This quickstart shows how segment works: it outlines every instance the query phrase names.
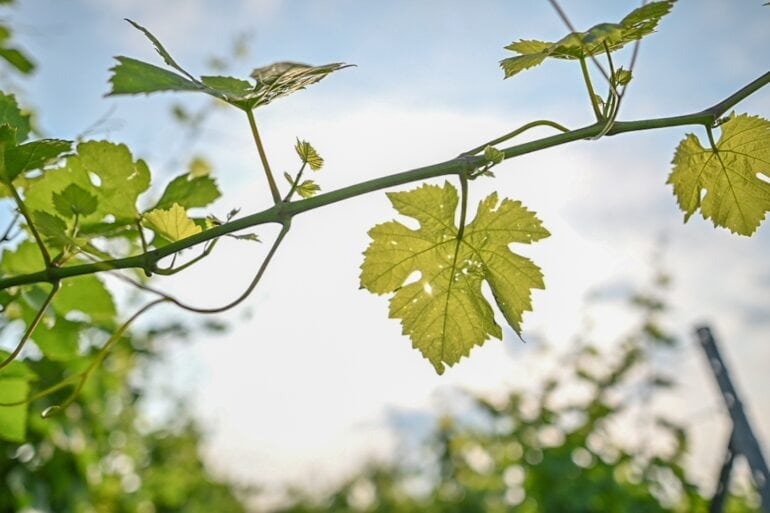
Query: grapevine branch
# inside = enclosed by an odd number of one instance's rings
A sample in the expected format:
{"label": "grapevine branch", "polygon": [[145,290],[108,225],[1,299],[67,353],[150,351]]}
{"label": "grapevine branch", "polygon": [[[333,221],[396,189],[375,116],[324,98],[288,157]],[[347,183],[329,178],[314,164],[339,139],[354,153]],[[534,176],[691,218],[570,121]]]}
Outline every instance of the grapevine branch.
{"label": "grapevine branch", "polygon": [[[149,273],[156,272],[158,261],[180,251],[247,228],[269,223],[285,224],[295,216],[308,211],[372,192],[396,186],[432,178],[451,175],[465,175],[488,163],[485,157],[464,155],[439,163],[365,181],[306,199],[294,201],[278,201],[275,205],[262,211],[227,222],[165,246],[134,256],[65,267],[49,267],[38,272],[8,277],[0,279],[0,290],[15,286],[44,282],[53,283],[61,279],[119,269],[137,268]],[[606,132],[607,136],[631,132],[689,125],[714,126],[725,112],[770,82],[770,72],[766,72],[728,97],[712,106],[698,112],[676,116],[627,121],[618,121]],[[606,123],[602,121],[584,127],[505,148],[500,150],[507,159],[576,141],[593,138],[606,130]]]}

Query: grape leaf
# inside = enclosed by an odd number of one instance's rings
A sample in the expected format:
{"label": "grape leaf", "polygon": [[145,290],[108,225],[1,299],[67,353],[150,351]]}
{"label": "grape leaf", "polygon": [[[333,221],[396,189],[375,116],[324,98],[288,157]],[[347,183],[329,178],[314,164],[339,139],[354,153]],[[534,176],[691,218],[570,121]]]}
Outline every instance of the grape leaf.
{"label": "grape leaf", "polygon": [[317,152],[307,141],[300,141],[298,138],[295,146],[295,150],[302,162],[308,164],[313,171],[317,171],[322,168],[324,161],[322,157]]}
{"label": "grape leaf", "polygon": [[186,238],[202,231],[201,227],[196,225],[193,220],[189,218],[185,209],[176,202],[168,210],[156,209],[144,214],[144,220],[146,225],[162,237],[172,242]]}
{"label": "grape leaf", "polygon": [[547,58],[553,58],[573,60],[606,53],[607,48],[611,53],[628,44],[654,32],[659,22],[672,8],[676,0],[665,0],[650,3],[636,9],[630,13],[618,23],[603,23],[595,25],[585,32],[573,32],[556,42],[548,42],[532,40],[522,40],[512,43],[504,48],[520,55],[501,60],[500,64],[508,78],[526,69],[539,65]]}
{"label": "grape leaf", "polygon": [[63,194],[66,189],[74,184],[97,198],[97,208],[90,214],[81,216],[81,223],[100,223],[108,216],[115,217],[111,222],[118,225],[133,223],[139,216],[136,204],[139,195],[149,188],[150,180],[150,172],[145,162],[140,159],[135,161],[125,145],[101,141],[89,141],[78,144],[76,154],[68,157],[63,167],[46,170],[40,177],[28,180],[25,192],[25,202],[29,210],[47,211],[51,209],[55,194]]}
{"label": "grape leaf", "polygon": [[296,192],[303,198],[309,198],[317,194],[321,189],[319,185],[312,180],[306,180],[297,185]]}
{"label": "grape leaf", "polygon": [[81,312],[89,317],[91,323],[109,328],[114,325],[116,314],[116,307],[111,294],[100,279],[94,275],[84,275],[67,279],[61,282],[60,289],[52,301],[52,306],[59,316],[64,317],[74,311]]}
{"label": "grape leaf", "polygon": [[265,67],[255,69],[252,74],[255,83],[233,77],[219,76],[206,76],[196,79],[175,62],[169,53],[161,44],[157,38],[145,28],[131,20],[127,20],[150,40],[166,64],[182,74],[134,59],[122,56],[116,57],[118,64],[111,69],[112,73],[110,78],[111,90],[108,95],[151,93],[165,91],[197,91],[216,97],[243,110],[250,110],[269,103],[277,97],[287,95],[319,81],[332,72],[349,66],[342,63],[333,63],[315,67],[304,64],[285,62],[275,63]]}
{"label": "grape leaf", "polygon": [[[744,114],[737,116],[732,115],[721,127],[721,136],[716,145],[718,151],[702,147],[697,137],[689,133],[677,147],[673,161],[674,167],[666,183],[672,184],[679,205],[685,214],[685,223],[698,208],[705,219],[711,219],[714,225],[727,228],[732,232],[748,236],[752,235],[770,209],[770,169],[770,121],[759,117]],[[761,174],[766,180],[759,179]]]}
{"label": "grape leaf", "polygon": [[76,184],[71,184],[60,193],[54,193],[52,197],[54,205],[58,213],[65,217],[72,217],[76,215],[88,216],[96,211],[98,202],[97,198]]}
{"label": "grape leaf", "polygon": [[154,208],[157,209],[168,209],[175,203],[187,209],[199,207],[205,207],[220,197],[221,195],[214,179],[208,176],[203,176],[193,177],[190,173],[186,173],[175,178],[168,184],[160,199]]}
{"label": "grape leaf", "polygon": [[27,139],[28,135],[31,130],[30,116],[27,114],[22,113],[17,104],[14,94],[5,94],[0,91],[0,126],[7,125],[11,128],[15,129],[14,144],[20,143]]}
{"label": "grape leaf", "polygon": [[109,70],[113,73],[110,78],[111,90],[107,95],[138,94],[147,94],[166,91],[196,91],[201,90],[201,86],[178,74],[157,66],[124,56],[116,56],[118,64]]}
{"label": "grape leaf", "polygon": [[[8,441],[20,443],[24,441],[26,434],[26,429],[28,408],[28,404],[24,403],[16,406],[0,406],[0,438]],[[2,378],[0,381],[0,403],[10,403],[26,399],[29,392],[29,385],[26,380],[15,378]]]}
{"label": "grape leaf", "polygon": [[34,241],[30,240],[26,240],[18,245],[15,250],[4,249],[0,261],[0,271],[8,275],[22,275],[37,272],[45,269],[45,264],[39,249]]}
{"label": "grape leaf", "polygon": [[64,153],[70,151],[71,147],[71,141],[52,139],[43,139],[15,146],[6,147],[4,155],[5,167],[3,179],[7,182],[13,181],[20,174],[32,170],[41,168]]}
{"label": "grape leaf", "polygon": [[[545,288],[540,269],[529,260],[510,251],[508,245],[514,242],[528,244],[550,235],[538,218],[519,202],[505,199],[500,203],[495,192],[480,202],[475,219],[466,226],[461,241],[454,221],[458,198],[456,189],[448,183],[442,187],[426,185],[408,192],[389,193],[388,197],[398,212],[419,221],[419,229],[413,230],[396,221],[377,225],[368,232],[373,241],[365,252],[361,275],[361,286],[376,294],[394,293],[390,303],[390,317],[401,319],[404,334],[409,335],[415,347],[429,360],[439,374],[468,354],[473,346],[480,345],[491,336],[502,339],[502,329],[495,321],[491,306],[482,294],[482,282],[487,281],[497,304],[509,325],[520,334],[523,311],[531,310],[531,288]],[[418,280],[404,283],[415,270],[421,274]]]}

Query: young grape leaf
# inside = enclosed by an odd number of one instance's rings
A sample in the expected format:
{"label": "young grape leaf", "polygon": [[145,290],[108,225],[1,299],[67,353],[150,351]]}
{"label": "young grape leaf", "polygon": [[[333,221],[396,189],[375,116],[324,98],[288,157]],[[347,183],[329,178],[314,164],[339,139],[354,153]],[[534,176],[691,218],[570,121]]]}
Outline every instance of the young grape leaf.
{"label": "young grape leaf", "polygon": [[697,137],[688,133],[676,149],[673,161],[674,167],[666,183],[672,184],[679,205],[685,214],[685,223],[698,208],[705,219],[711,219],[714,225],[727,228],[732,232],[748,236],[752,235],[764,218],[770,206],[770,121],[760,117],[744,114],[733,116],[721,126],[721,136],[716,145],[717,150],[702,147]]}
{"label": "young grape leaf", "polygon": [[168,209],[155,209],[145,214],[143,218],[147,226],[162,237],[172,242],[186,238],[202,231],[201,227],[196,225],[188,216],[185,208],[175,203]]}
{"label": "young grape leaf", "polygon": [[13,140],[13,144],[18,144],[26,140],[31,129],[30,116],[23,113],[19,108],[14,95],[0,92],[0,126],[6,125],[15,130]]}
{"label": "young grape leaf", "polygon": [[252,76],[257,82],[253,83],[233,77],[217,76],[206,76],[196,79],[175,62],[169,53],[161,44],[158,39],[145,28],[131,20],[127,20],[150,40],[167,65],[173,68],[176,72],[134,59],[122,56],[116,57],[118,64],[111,69],[112,73],[110,78],[111,90],[108,95],[151,93],[165,91],[197,91],[216,97],[243,110],[250,110],[269,103],[275,98],[289,94],[319,81],[330,73],[349,66],[341,63],[334,63],[315,67],[303,64],[284,62],[276,63],[253,71]]}
{"label": "young grape leaf", "polygon": [[175,178],[168,184],[161,197],[153,209],[168,209],[175,203],[187,209],[207,206],[221,196],[221,194],[214,179],[208,176],[203,176],[193,177],[190,173],[186,173]]}
{"label": "young grape leaf", "polygon": [[500,64],[508,78],[526,69],[539,65],[547,58],[554,58],[571,60],[582,59],[609,51],[614,52],[629,43],[640,39],[654,31],[663,16],[670,12],[676,0],[665,0],[650,3],[636,9],[630,13],[618,23],[602,23],[594,26],[585,32],[573,32],[556,42],[548,42],[532,40],[522,40],[512,43],[504,48],[520,55],[501,60]]}
{"label": "young grape leaf", "polygon": [[[22,443],[25,440],[28,408],[28,404],[24,403],[16,406],[0,406],[0,438],[12,442]],[[25,400],[29,392],[29,385],[26,380],[17,378],[0,378],[0,403],[11,403]]]}
{"label": "young grape leaf", "polygon": [[52,248],[62,248],[67,245],[74,244],[74,240],[70,238],[67,232],[67,225],[64,220],[47,212],[35,211],[32,215],[33,224],[44,239],[45,239],[46,245]]}
{"label": "young grape leaf", "polygon": [[16,177],[22,173],[32,170],[41,168],[71,149],[71,141],[52,139],[43,139],[15,146],[6,146],[4,153],[4,157],[5,167],[1,178],[8,183],[12,182]]}
{"label": "young grape leaf", "polygon": [[317,171],[322,168],[324,161],[322,157],[317,152],[307,141],[300,141],[298,138],[295,146],[295,150],[302,162],[308,164],[313,171]]}
{"label": "young grape leaf", "polygon": [[[455,364],[476,345],[480,345],[491,336],[502,339],[502,329],[495,321],[491,306],[482,294],[482,282],[487,281],[497,304],[509,325],[520,334],[523,311],[531,310],[531,288],[545,288],[540,269],[529,260],[510,251],[508,247],[513,242],[528,244],[549,236],[539,219],[519,202],[506,199],[500,202],[495,192],[480,202],[475,219],[465,228],[461,239],[455,221],[458,198],[456,189],[446,182],[443,187],[428,185],[406,192],[387,193],[394,207],[401,214],[418,220],[421,226],[415,231],[396,221],[377,225],[368,232],[373,241],[365,252],[361,275],[361,286],[376,294],[394,293],[390,303],[390,317],[401,319],[404,334],[409,335],[415,347],[429,360],[440,375],[447,366]],[[420,272],[419,280],[404,283],[414,272]]]}
{"label": "young grape leaf", "polygon": [[87,216],[95,212],[98,204],[98,201],[96,197],[76,184],[71,184],[61,192],[52,194],[53,203],[58,213],[66,218],[78,215]]}
{"label": "young grape leaf", "polygon": [[296,190],[299,195],[303,198],[309,198],[317,194],[321,189],[319,185],[312,180],[306,180],[301,183],[297,185]]}

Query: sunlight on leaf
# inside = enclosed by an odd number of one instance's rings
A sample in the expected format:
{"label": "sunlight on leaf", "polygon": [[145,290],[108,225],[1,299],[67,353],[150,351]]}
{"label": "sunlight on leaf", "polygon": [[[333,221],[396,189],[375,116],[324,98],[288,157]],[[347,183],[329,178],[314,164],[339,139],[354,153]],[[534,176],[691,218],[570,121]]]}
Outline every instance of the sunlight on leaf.
{"label": "sunlight on leaf", "polygon": [[161,236],[170,241],[177,241],[198,233],[202,231],[201,227],[196,225],[188,216],[185,208],[175,202],[168,210],[156,209],[149,212],[144,215],[143,219],[147,227],[151,229]]}
{"label": "sunlight on leaf", "polygon": [[620,49],[630,42],[636,41],[654,32],[662,17],[669,13],[676,0],[665,0],[650,3],[636,9],[626,16],[618,23],[600,23],[583,32],[571,33],[556,42],[550,42],[531,40],[522,40],[512,43],[504,48],[520,55],[502,60],[500,64],[508,78],[526,69],[539,65],[547,58],[554,58],[571,60],[580,59],[605,53],[607,48],[611,53]]}
{"label": "sunlight on leaf", "polygon": [[[456,189],[448,183],[442,187],[427,185],[408,192],[389,193],[388,197],[399,213],[419,221],[421,227],[415,231],[396,221],[377,225],[368,232],[373,241],[365,252],[361,275],[361,286],[376,294],[394,293],[390,305],[390,318],[401,318],[404,334],[409,335],[415,347],[430,361],[439,374],[468,354],[473,346],[480,345],[491,336],[502,338],[502,330],[495,320],[492,308],[482,293],[482,285],[486,280],[498,306],[509,325],[520,335],[523,311],[531,310],[531,288],[545,288],[540,269],[528,259],[511,252],[507,246],[512,243],[528,244],[549,236],[539,219],[519,202],[506,199],[499,201],[495,192],[480,202],[475,219],[466,226],[462,240],[458,240],[458,231],[455,220],[458,198]],[[419,280],[404,283],[415,271],[420,273]]]}
{"label": "sunlight on leaf", "polygon": [[674,167],[666,183],[672,184],[679,206],[684,211],[686,222],[698,208],[704,218],[712,220],[714,225],[727,228],[732,232],[748,236],[752,235],[763,220],[770,207],[770,125],[770,121],[760,117],[743,114],[732,117],[721,125],[721,136],[716,145],[719,152],[714,152],[712,148],[704,148],[695,135],[689,133],[677,148],[673,161]]}
{"label": "sunlight on leaf", "polygon": [[317,171],[322,168],[324,161],[322,157],[317,152],[307,141],[301,141],[298,139],[294,149],[302,162],[308,164],[313,171]]}

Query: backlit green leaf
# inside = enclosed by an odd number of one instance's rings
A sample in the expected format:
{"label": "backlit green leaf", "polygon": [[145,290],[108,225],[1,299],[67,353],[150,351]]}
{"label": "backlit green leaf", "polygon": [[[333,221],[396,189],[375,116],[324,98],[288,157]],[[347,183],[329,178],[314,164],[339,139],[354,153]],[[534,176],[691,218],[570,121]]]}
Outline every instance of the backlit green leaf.
{"label": "backlit green leaf", "polygon": [[318,82],[331,73],[352,66],[342,63],[333,63],[317,66],[313,66],[301,63],[291,62],[277,62],[264,67],[254,69],[250,76],[256,80],[256,90],[259,96],[259,102],[254,106],[265,105],[279,97],[285,96]]}
{"label": "backlit green leaf", "polygon": [[137,23],[127,20],[150,39],[165,63],[177,71],[172,71],[134,59],[122,56],[116,57],[118,65],[112,68],[110,95],[149,93],[165,91],[197,91],[213,96],[244,110],[250,110],[269,103],[277,97],[287,95],[319,81],[332,72],[349,66],[341,63],[334,63],[318,66],[287,62],[275,63],[265,67],[256,69],[252,73],[255,83],[233,77],[219,76],[206,76],[196,79],[175,62],[169,53],[154,35]]}
{"label": "backlit green leaf", "polygon": [[320,186],[316,184],[313,180],[305,180],[297,186],[296,190],[299,195],[303,198],[309,198],[317,194],[321,190]]}
{"label": "backlit green leaf", "polygon": [[118,225],[133,223],[139,216],[136,204],[139,195],[148,189],[150,182],[150,172],[144,161],[134,159],[126,146],[103,141],[89,141],[78,144],[76,154],[68,157],[61,168],[49,169],[39,177],[29,180],[25,192],[25,202],[29,210],[48,211],[54,203],[54,194],[62,194],[69,187],[74,184],[97,198],[97,209],[88,215],[81,215],[80,223],[100,223],[110,216],[109,222]]}
{"label": "backlit green leaf", "polygon": [[168,209],[175,203],[187,209],[207,206],[221,196],[221,194],[214,179],[208,176],[204,176],[192,177],[191,174],[184,174],[175,178],[169,183],[160,199],[154,208],[159,209]]}
{"label": "backlit green leaf", "polygon": [[51,139],[43,139],[23,144],[16,146],[6,147],[4,156],[5,166],[5,172],[3,178],[7,182],[13,181],[19,174],[32,170],[39,169],[50,163],[64,153],[70,151],[72,143],[70,141]]}
{"label": "backlit green leaf", "polygon": [[319,171],[323,165],[324,161],[322,157],[317,152],[307,141],[301,141],[298,139],[294,149],[302,161],[302,162],[308,164],[313,171]]}
{"label": "backlit green leaf", "polygon": [[672,185],[679,205],[685,214],[685,222],[698,208],[704,218],[712,220],[715,226],[725,227],[735,233],[748,236],[754,233],[770,208],[770,127],[770,121],[759,117],[742,114],[731,118],[721,125],[721,136],[716,145],[719,152],[703,147],[695,135],[689,133],[678,146],[673,160],[674,168],[667,181]]}
{"label": "backlit green leaf", "polygon": [[96,197],[76,184],[71,184],[61,192],[52,194],[53,203],[58,213],[65,217],[72,217],[76,215],[88,216],[96,211],[98,201]]}
{"label": "backlit green leaf", "polygon": [[198,226],[189,218],[185,209],[176,202],[168,210],[156,209],[149,212],[144,215],[144,224],[164,238],[172,242],[186,238],[202,231],[201,227]]}
{"label": "backlit green leaf", "polygon": [[92,324],[109,327],[114,324],[116,313],[116,308],[111,294],[104,285],[100,278],[94,275],[85,275],[67,279],[61,282],[60,291],[53,297],[52,306],[58,315],[64,317],[73,312],[80,312],[88,317]]}
{"label": "backlit green leaf", "polygon": [[612,53],[628,44],[654,32],[661,18],[670,12],[676,0],[664,0],[649,3],[634,10],[618,23],[600,23],[583,32],[573,32],[556,42],[550,42],[530,40],[522,40],[512,43],[504,48],[520,55],[502,60],[500,64],[507,79],[525,69],[539,65],[547,58],[553,58],[573,60],[603,54],[608,50]]}
{"label": "backlit green leaf", "polygon": [[486,146],[484,149],[484,156],[488,162],[495,164],[499,164],[504,160],[505,156],[503,152],[491,146]]}
{"label": "backlit green leaf", "polygon": [[[25,440],[28,405],[24,403],[16,406],[0,406],[0,438],[8,441],[21,443]],[[29,385],[26,380],[14,378],[5,378],[0,380],[0,403],[10,403],[26,399],[29,392]]]}
{"label": "backlit green leaf", "polygon": [[[447,182],[443,187],[427,185],[408,192],[389,193],[388,197],[398,212],[419,221],[420,227],[415,231],[396,221],[377,225],[368,232],[373,241],[366,251],[361,276],[361,286],[376,294],[394,293],[390,305],[390,317],[401,319],[404,334],[409,335],[415,347],[431,362],[438,373],[443,373],[445,364],[451,366],[491,336],[502,338],[502,329],[495,321],[491,306],[482,294],[482,282],[487,281],[497,304],[507,321],[516,332],[520,333],[523,312],[531,309],[530,289],[544,287],[540,269],[529,260],[510,251],[507,246],[513,242],[528,244],[548,236],[537,217],[518,202],[506,199],[499,203],[496,193],[481,201],[474,220],[466,226],[462,240],[458,239],[458,230],[455,221],[458,198],[456,189]],[[420,278],[410,282],[405,281],[416,271]]]}
{"label": "backlit green leaf", "polygon": [[0,271],[8,275],[19,275],[32,273],[40,271],[46,267],[39,249],[34,241],[28,240],[18,245],[15,250],[8,249],[4,249],[0,261]]}
{"label": "backlit green leaf", "polygon": [[64,220],[47,212],[35,211],[32,215],[33,222],[38,231],[45,240],[47,246],[55,248],[61,248],[73,242],[67,233],[67,225]]}
{"label": "backlit green leaf", "polygon": [[157,66],[124,56],[116,57],[118,64],[109,70],[113,73],[110,78],[111,89],[108,95],[135,94],[147,94],[166,91],[197,91],[202,88],[190,80],[176,73]]}
{"label": "backlit green leaf", "polygon": [[31,129],[30,119],[29,115],[22,113],[18,106],[14,94],[5,94],[0,91],[0,126],[7,125],[15,130],[15,143],[17,144],[26,140]]}

